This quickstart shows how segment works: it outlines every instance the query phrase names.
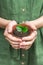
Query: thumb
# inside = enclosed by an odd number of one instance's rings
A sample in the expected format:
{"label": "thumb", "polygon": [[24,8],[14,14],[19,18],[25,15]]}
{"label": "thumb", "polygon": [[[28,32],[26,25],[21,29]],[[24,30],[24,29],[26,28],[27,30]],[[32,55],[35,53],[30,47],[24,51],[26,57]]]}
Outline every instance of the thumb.
{"label": "thumb", "polygon": [[10,33],[12,32],[12,27],[14,26],[11,25],[7,27],[8,29],[7,28],[9,34]]}
{"label": "thumb", "polygon": [[16,21],[12,21],[8,24],[7,28],[8,26],[8,33],[12,33],[13,29],[13,26],[17,25]]}

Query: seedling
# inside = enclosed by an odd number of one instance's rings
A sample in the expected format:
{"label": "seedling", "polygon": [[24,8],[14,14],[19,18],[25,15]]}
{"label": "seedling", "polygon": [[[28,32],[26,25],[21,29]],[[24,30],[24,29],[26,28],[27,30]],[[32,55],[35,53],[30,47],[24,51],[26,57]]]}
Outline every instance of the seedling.
{"label": "seedling", "polygon": [[27,25],[23,24],[19,24],[17,25],[16,26],[14,30],[13,29],[13,34],[18,37],[23,37],[29,35],[30,31],[29,33],[29,29]]}

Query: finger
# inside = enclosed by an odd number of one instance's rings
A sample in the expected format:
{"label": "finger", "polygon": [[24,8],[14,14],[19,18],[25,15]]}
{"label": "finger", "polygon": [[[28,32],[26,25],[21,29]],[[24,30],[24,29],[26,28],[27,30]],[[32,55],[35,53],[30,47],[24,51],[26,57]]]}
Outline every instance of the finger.
{"label": "finger", "polygon": [[8,34],[7,37],[8,38],[12,41],[17,42],[21,42],[22,40],[16,37],[11,35],[12,34]]}
{"label": "finger", "polygon": [[10,45],[14,48],[18,49],[19,47],[19,43],[17,42],[13,42],[7,38],[4,38],[9,41]]}
{"label": "finger", "polygon": [[19,42],[14,42],[7,38],[5,38],[6,40],[10,42],[10,44],[15,45],[19,45]]}
{"label": "finger", "polygon": [[20,45],[10,45],[15,49],[20,49],[19,46]]}
{"label": "finger", "polygon": [[24,50],[25,49],[26,50],[30,49],[32,45],[28,45],[30,46],[25,46]]}
{"label": "finger", "polygon": [[30,35],[22,38],[23,41],[28,41],[34,39],[35,36],[36,38],[37,32],[35,31],[33,31]]}
{"label": "finger", "polygon": [[23,42],[20,46],[20,48],[25,49],[23,50],[27,50],[30,49],[32,45],[36,38],[35,36],[35,39],[30,42],[24,42],[24,45]]}
{"label": "finger", "polygon": [[27,49],[31,48],[32,45],[23,45],[19,47],[23,49],[25,50],[29,50]]}
{"label": "finger", "polygon": [[19,38],[15,37],[11,34],[10,35],[7,31],[7,27],[4,33],[4,36],[11,40],[12,41],[23,41]]}
{"label": "finger", "polygon": [[16,49],[20,49],[19,44],[17,44],[14,42],[16,44],[11,44],[12,47]]}
{"label": "finger", "polygon": [[27,46],[32,45],[36,38],[36,37],[31,41],[26,42],[24,41],[20,43],[21,47],[22,45]]}
{"label": "finger", "polygon": [[25,47],[25,45],[20,45],[20,48],[24,49]]}
{"label": "finger", "polygon": [[17,21],[11,21],[8,26],[8,32],[11,33],[12,31],[13,26],[18,24],[15,22]]}
{"label": "finger", "polygon": [[19,47],[25,50],[26,50],[30,49],[32,45],[28,45],[30,46],[26,45],[25,46],[23,45]]}

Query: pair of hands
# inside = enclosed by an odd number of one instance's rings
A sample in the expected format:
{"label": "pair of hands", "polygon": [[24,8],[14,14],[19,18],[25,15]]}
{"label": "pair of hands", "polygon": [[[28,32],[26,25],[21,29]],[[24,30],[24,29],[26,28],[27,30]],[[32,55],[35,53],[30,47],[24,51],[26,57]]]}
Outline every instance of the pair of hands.
{"label": "pair of hands", "polygon": [[23,37],[22,38],[22,39],[14,36],[11,34],[13,26],[17,24],[16,21],[11,21],[6,27],[5,31],[4,32],[5,39],[8,40],[11,46],[16,49],[20,49],[21,48],[26,50],[30,48],[35,40],[37,35],[37,30],[36,32],[37,29],[35,25],[30,21],[31,22],[26,21],[25,24],[27,25],[33,30],[29,36]]}

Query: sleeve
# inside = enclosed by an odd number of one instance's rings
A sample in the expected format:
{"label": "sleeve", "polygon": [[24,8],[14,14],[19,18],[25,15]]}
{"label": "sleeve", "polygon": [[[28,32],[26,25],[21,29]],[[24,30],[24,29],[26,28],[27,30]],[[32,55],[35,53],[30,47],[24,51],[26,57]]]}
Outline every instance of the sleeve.
{"label": "sleeve", "polygon": [[[40,11],[40,16],[43,16],[43,3]],[[41,36],[43,39],[43,27],[41,28],[40,29]]]}
{"label": "sleeve", "polygon": [[43,16],[43,2],[42,5],[40,12],[40,15]]}

